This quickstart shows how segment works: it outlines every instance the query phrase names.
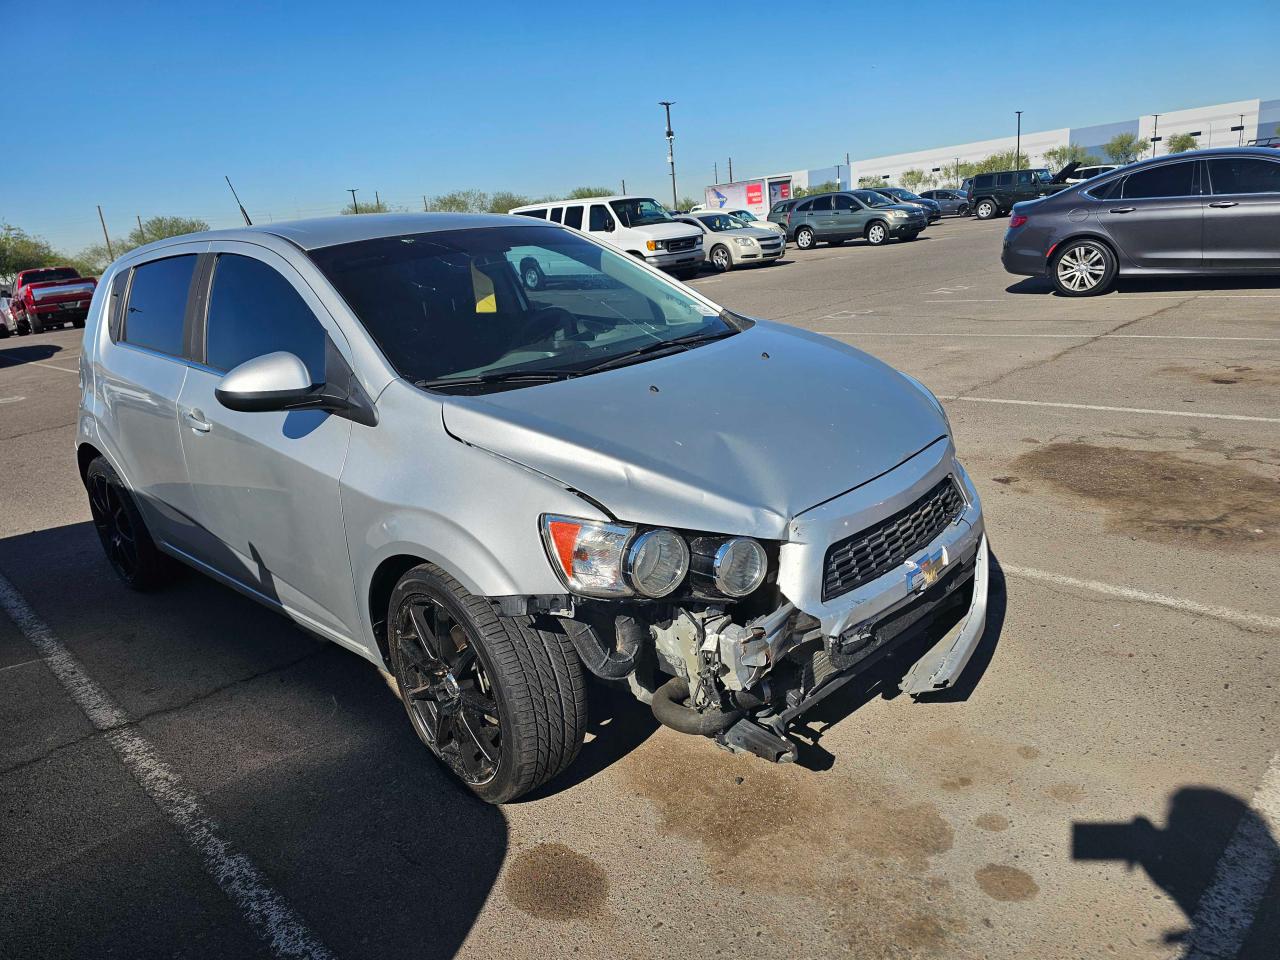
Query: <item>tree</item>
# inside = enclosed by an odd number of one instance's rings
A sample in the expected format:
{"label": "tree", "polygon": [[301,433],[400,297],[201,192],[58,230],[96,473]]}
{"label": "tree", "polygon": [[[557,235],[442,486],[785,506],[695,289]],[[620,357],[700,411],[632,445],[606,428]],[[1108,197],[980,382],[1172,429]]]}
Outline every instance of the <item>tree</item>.
{"label": "tree", "polygon": [[570,191],[564,199],[573,200],[604,196],[609,196],[613,194],[613,190],[608,187],[581,186],[577,187]]}
{"label": "tree", "polygon": [[970,165],[969,175],[978,173],[1006,171],[1027,166],[1027,155],[1022,155],[1020,159],[1013,149],[992,154],[982,160]]}
{"label": "tree", "polygon": [[23,229],[5,223],[0,225],[0,279],[6,283],[11,282],[18,272],[32,268],[55,265],[61,258],[48,242],[41,238],[27,234]]}
{"label": "tree", "polygon": [[919,188],[926,178],[924,170],[914,168],[903,171],[898,178],[902,186],[909,190],[914,191]]}
{"label": "tree", "polygon": [[680,198],[677,209],[685,211],[691,210],[693,206],[703,202],[703,201],[690,196],[685,196]]}
{"label": "tree", "polygon": [[1140,138],[1135,134],[1126,132],[1117,134],[1103,146],[1103,150],[1112,161],[1118,164],[1127,164],[1133,162],[1150,148],[1150,141],[1144,138]]}
{"label": "tree", "polygon": [[428,205],[430,211],[447,212],[487,212],[490,202],[489,195],[482,191],[469,189],[456,191],[430,198]]}
{"label": "tree", "polygon": [[864,176],[858,178],[857,185],[860,188],[874,188],[884,184],[884,178],[880,176]]}
{"label": "tree", "polygon": [[841,185],[832,179],[818,184],[812,184],[806,188],[804,187],[793,186],[792,193],[792,197],[796,198],[829,192],[839,191]]}
{"label": "tree", "polygon": [[390,208],[385,202],[378,200],[373,202],[367,201],[359,202],[356,205],[348,204],[340,211],[341,215],[346,215],[382,213],[389,212]]}
{"label": "tree", "polygon": [[506,214],[513,208],[525,205],[532,201],[526,196],[507,191],[498,191],[490,196],[487,208],[487,212],[498,214]]}
{"label": "tree", "polygon": [[1087,149],[1077,144],[1069,144],[1052,148],[1044,152],[1043,157],[1045,164],[1053,170],[1059,170],[1074,162],[1084,166],[1090,166],[1100,163],[1100,159],[1089,153]]}
{"label": "tree", "polygon": [[142,222],[141,228],[135,227],[121,243],[112,242],[117,256],[131,249],[158,240],[181,235],[209,230],[209,224],[201,219],[172,216],[155,216]]}
{"label": "tree", "polygon": [[1187,132],[1181,132],[1170,135],[1166,144],[1169,153],[1171,154],[1184,152],[1198,148],[1198,142],[1195,136]]}
{"label": "tree", "polygon": [[117,249],[114,244],[110,254],[104,243],[98,243],[90,246],[67,258],[66,262],[77,269],[82,276],[99,276],[115,258],[125,252]]}

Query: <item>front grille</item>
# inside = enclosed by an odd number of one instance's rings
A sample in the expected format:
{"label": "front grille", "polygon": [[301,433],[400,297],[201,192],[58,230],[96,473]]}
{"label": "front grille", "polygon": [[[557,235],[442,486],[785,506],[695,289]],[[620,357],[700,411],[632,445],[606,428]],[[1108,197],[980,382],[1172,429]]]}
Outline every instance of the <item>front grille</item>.
{"label": "front grille", "polygon": [[666,247],[669,252],[680,252],[692,249],[695,246],[696,238],[682,238],[667,241]]}
{"label": "front grille", "polygon": [[953,479],[948,476],[908,507],[868,528],[829,547],[824,562],[823,601],[846,593],[873,580],[903,563],[914,553],[924,547],[962,513],[964,501]]}

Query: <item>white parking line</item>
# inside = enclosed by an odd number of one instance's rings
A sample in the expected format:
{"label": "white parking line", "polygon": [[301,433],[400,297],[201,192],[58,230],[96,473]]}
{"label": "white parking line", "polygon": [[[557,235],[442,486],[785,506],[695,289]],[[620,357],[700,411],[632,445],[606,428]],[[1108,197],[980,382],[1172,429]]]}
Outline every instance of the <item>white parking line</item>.
{"label": "white parking line", "polygon": [[1092,591],[1123,599],[1137,601],[1230,622],[1244,627],[1267,630],[1280,633],[1280,617],[1265,615],[1222,606],[1201,603],[1190,599],[1149,592],[1093,580],[1085,580],[1028,567],[1002,562],[999,567],[1005,572],[1021,578],[1036,580],[1061,586]]}
{"label": "white parking line", "polygon": [[[1218,295],[1189,293],[1185,296],[1176,296],[1158,295],[1154,296],[1118,294],[1108,298],[1108,302],[1138,300],[1181,300],[1189,298],[1194,299],[1280,299],[1280,294],[1266,295]],[[1053,303],[1060,302],[1060,298],[1044,296],[1028,298],[1024,296],[983,299],[960,299],[928,300],[924,303],[985,303],[1006,302]]]}
{"label": "white parking line", "polygon": [[1009,405],[1029,406],[1149,415],[1280,424],[1280,418],[1173,410],[1155,409],[1027,400],[947,395],[938,395],[942,400]]}
{"label": "white parking line", "polygon": [[61,367],[41,361],[16,361],[9,358],[0,357],[0,363],[11,367],[22,366],[32,366],[61,371],[77,375],[79,374],[79,369]]}
{"label": "white parking line", "polygon": [[0,606],[39,653],[75,703],[116,752],[125,767],[203,861],[206,870],[277,957],[331,960],[332,955],[250,860],[219,835],[217,823],[205,812],[196,796],[184,788],[177,773],[159,757],[152,746],[130,726],[129,717],[83,669],[7,578],[0,574]]}
{"label": "white parking line", "polygon": [[1084,333],[1075,334],[1010,333],[914,333],[854,330],[856,331],[813,331],[822,335],[843,337],[864,336],[897,337],[1000,338],[1043,338],[1089,340],[1108,339],[1181,340],[1273,342],[1280,342],[1280,337],[1221,337],[1198,335],[1155,335],[1107,334],[1096,336]]}
{"label": "white parking line", "polygon": [[1249,811],[1242,815],[1220,859],[1210,884],[1202,894],[1190,924],[1192,933],[1183,956],[1187,960],[1219,960],[1236,956],[1243,945],[1272,879],[1280,865],[1276,838],[1280,838],[1280,752],[1272,758],[1258,789],[1249,802]]}
{"label": "white parking line", "polygon": [[6,397],[0,398],[0,404],[19,402],[26,398],[22,396],[12,396],[10,397]]}

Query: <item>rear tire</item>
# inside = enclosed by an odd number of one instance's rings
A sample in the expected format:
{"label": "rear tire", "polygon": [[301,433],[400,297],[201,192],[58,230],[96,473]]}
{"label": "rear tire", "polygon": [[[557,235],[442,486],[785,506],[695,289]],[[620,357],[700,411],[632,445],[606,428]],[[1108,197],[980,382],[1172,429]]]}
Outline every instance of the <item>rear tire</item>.
{"label": "rear tire", "polygon": [[975,213],[978,219],[984,221],[992,219],[998,215],[999,211],[998,207],[994,201],[989,199],[984,198],[978,202],[975,208]]}
{"label": "rear tire", "polygon": [[796,231],[795,240],[795,244],[798,249],[805,250],[811,250],[816,244],[816,238],[812,229],[807,226],[802,226]]}
{"label": "rear tire", "polygon": [[865,236],[867,243],[873,246],[877,246],[885,244],[889,238],[887,225],[880,221],[872,221],[866,228]]}
{"label": "rear tire", "polygon": [[33,313],[29,315],[28,324],[31,333],[36,334],[42,333],[44,330],[44,325],[38,315]]}
{"label": "rear tire", "polygon": [[541,290],[546,284],[545,276],[539,264],[532,258],[526,258],[522,261],[520,269],[522,281],[527,290]]}
{"label": "rear tire", "polygon": [[80,329],[84,328],[86,322],[86,318],[80,318],[72,321],[72,324],[74,328]]}
{"label": "rear tire", "polygon": [[391,668],[412,726],[425,745],[478,797],[490,803],[506,803],[549,781],[573,762],[583,742],[587,719],[587,695],[581,664],[569,638],[562,632],[537,630],[529,619],[498,617],[488,599],[471,595],[454,577],[430,563],[411,569],[396,586],[389,603],[387,626]]}
{"label": "rear tire", "polygon": [[106,459],[100,456],[89,463],[84,479],[94,525],[113,570],[132,589],[145,593],[158,588],[171,581],[178,565],[155,546],[131,493]]}
{"label": "rear tire", "polygon": [[1084,239],[1065,243],[1055,253],[1049,266],[1048,277],[1059,294],[1066,297],[1078,297],[1095,296],[1106,292],[1114,283],[1118,269],[1116,257],[1108,247],[1099,241]]}

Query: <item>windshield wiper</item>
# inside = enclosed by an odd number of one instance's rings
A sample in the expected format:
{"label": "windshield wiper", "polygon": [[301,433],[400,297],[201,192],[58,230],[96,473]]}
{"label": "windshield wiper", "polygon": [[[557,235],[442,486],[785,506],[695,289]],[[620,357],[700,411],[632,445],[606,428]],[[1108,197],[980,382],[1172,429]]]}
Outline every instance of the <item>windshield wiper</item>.
{"label": "windshield wiper", "polygon": [[547,369],[549,370],[527,370],[497,371],[489,373],[462,377],[427,379],[415,381],[415,385],[421,388],[434,389],[457,386],[482,385],[509,382],[552,382],[571,378],[579,375],[580,371]]}
{"label": "windshield wiper", "polygon": [[592,373],[628,365],[644,357],[669,350],[676,352],[688,349],[696,344],[718,340],[737,334],[738,330],[727,330],[718,332],[691,334],[676,338],[654,342],[609,358],[581,370],[582,373]]}

